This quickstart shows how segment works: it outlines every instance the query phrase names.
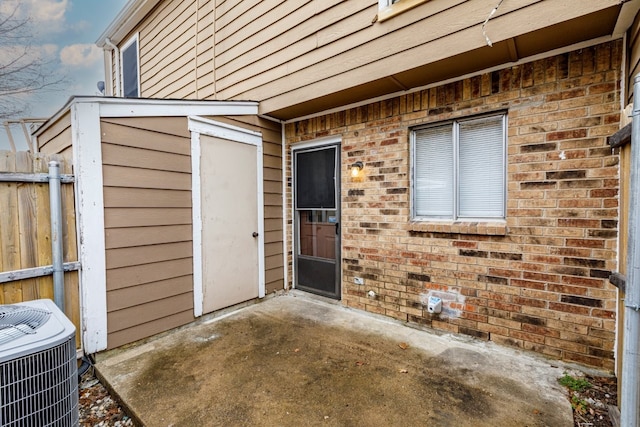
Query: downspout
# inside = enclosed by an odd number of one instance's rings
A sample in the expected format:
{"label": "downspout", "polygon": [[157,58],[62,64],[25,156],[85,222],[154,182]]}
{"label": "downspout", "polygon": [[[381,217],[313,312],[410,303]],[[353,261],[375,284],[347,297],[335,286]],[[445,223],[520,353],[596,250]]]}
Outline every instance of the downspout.
{"label": "downspout", "polygon": [[213,20],[213,33],[212,38],[213,44],[212,42],[213,68],[213,99],[216,100],[218,99],[217,90],[217,69],[216,42],[217,44],[216,36],[217,30],[216,26],[217,22],[215,14],[214,13]]}
{"label": "downspout", "polygon": [[640,187],[640,73],[634,79],[634,97],[632,119],[630,196],[628,241],[627,270],[628,279],[624,304],[626,308],[625,313],[623,352],[621,413],[621,425],[627,427],[640,427],[639,413],[640,409],[640,343],[639,339],[640,329],[640,205],[640,196],[637,191]]}
{"label": "downspout", "polygon": [[105,38],[105,44],[111,48],[113,52],[115,59],[115,89],[114,96],[121,97],[120,73],[120,52],[118,47],[114,44],[113,44],[109,38]]}
{"label": "downspout", "polygon": [[195,5],[196,10],[195,11],[195,38],[194,36],[195,42],[194,72],[195,86],[195,99],[199,99],[198,74],[198,49],[199,45],[198,41],[199,25],[200,16],[199,18],[199,0],[196,0]]}

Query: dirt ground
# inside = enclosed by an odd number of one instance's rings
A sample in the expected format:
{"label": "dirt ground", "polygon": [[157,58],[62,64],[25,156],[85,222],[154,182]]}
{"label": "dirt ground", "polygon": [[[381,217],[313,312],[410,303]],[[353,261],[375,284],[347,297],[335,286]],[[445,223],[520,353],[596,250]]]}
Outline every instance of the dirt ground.
{"label": "dirt ground", "polygon": [[585,380],[588,385],[583,389],[572,388],[567,387],[567,396],[573,408],[574,422],[575,427],[612,427],[615,425],[612,420],[609,413],[609,405],[617,406],[617,378],[610,376],[596,376],[587,374],[576,377]]}
{"label": "dirt ground", "polygon": [[563,388],[556,383],[563,370],[545,362],[495,347],[483,348],[462,342],[446,344],[444,338],[362,316],[333,321],[339,308],[292,300],[266,302],[224,319],[190,328],[159,341],[125,351],[98,363],[98,369],[133,413],[149,426],[285,425],[374,426],[401,425],[473,426],[572,426],[572,414]]}
{"label": "dirt ground", "polygon": [[[616,377],[586,376],[587,381],[593,386],[581,392],[569,392],[567,397],[573,404],[574,427],[615,427],[608,412],[607,405],[616,405],[617,382]],[[80,425],[84,427],[101,426],[106,427],[115,427],[134,426],[133,420],[124,412],[119,403],[111,397],[107,389],[91,374],[87,374],[83,379],[80,389]],[[576,403],[575,395],[577,402],[581,400],[586,403],[585,407]]]}

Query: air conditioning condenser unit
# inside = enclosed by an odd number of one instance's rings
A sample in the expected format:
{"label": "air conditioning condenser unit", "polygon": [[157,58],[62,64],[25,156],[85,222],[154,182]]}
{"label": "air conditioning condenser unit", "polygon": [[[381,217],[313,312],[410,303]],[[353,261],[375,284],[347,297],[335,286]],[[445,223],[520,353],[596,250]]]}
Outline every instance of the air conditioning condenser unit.
{"label": "air conditioning condenser unit", "polygon": [[75,334],[75,327],[51,300],[43,299],[9,305],[0,305],[0,427],[42,427],[46,426],[67,427],[79,426],[77,364]]}

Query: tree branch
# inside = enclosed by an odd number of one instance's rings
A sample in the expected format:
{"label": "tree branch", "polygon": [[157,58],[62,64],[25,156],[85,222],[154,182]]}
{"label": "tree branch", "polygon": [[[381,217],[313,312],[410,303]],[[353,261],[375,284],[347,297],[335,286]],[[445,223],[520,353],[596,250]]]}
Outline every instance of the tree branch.
{"label": "tree branch", "polygon": [[32,43],[34,38],[30,20],[19,17],[19,4],[12,10],[0,15],[0,119],[15,118],[28,112],[27,95],[34,95],[59,89],[64,80],[51,69],[53,62],[44,60],[38,47],[34,47]]}

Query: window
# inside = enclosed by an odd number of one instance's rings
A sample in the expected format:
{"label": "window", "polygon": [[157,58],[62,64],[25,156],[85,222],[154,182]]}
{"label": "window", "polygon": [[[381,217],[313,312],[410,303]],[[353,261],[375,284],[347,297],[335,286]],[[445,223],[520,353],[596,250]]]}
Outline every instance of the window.
{"label": "window", "polygon": [[414,219],[449,220],[505,219],[506,127],[506,114],[491,116],[455,121],[439,125],[417,128],[412,131],[411,135],[413,166],[412,173],[412,215]]}
{"label": "window", "polygon": [[139,77],[139,67],[138,36],[136,33],[121,49],[121,61],[122,83],[122,93],[125,98],[136,98],[140,96]]}
{"label": "window", "polygon": [[378,0],[379,8],[378,17],[377,22],[383,22],[393,17],[410,10],[427,2],[431,0]]}

